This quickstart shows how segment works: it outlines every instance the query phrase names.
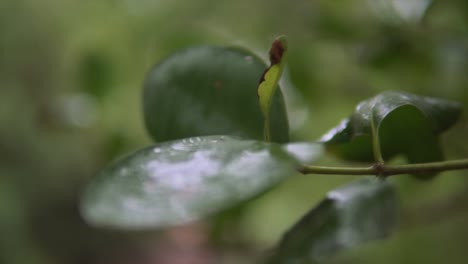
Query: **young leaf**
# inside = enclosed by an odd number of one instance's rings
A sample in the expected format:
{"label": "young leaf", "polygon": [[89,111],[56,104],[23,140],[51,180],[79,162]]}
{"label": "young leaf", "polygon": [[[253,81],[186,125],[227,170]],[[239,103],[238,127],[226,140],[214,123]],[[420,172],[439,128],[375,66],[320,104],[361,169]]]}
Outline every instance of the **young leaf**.
{"label": "young leaf", "polygon": [[[374,161],[372,142],[372,125],[374,125],[380,144],[381,153],[385,161],[399,154],[405,155],[410,163],[429,162],[442,160],[443,156],[438,137],[439,134],[455,124],[461,112],[460,104],[447,100],[418,96],[402,92],[388,91],[358,104],[354,113],[340,124],[325,135],[320,141],[324,142],[328,151],[346,160],[369,162]],[[424,177],[433,175],[418,175]]]}
{"label": "young leaf", "polygon": [[[263,117],[258,105],[258,98],[255,91],[258,84],[258,78],[266,68],[266,64],[254,54],[244,49],[207,46],[189,48],[175,53],[164,60],[152,69],[145,82],[143,95],[144,111],[144,118],[147,130],[155,141],[164,141],[196,136],[225,134],[260,140],[263,140]],[[289,136],[288,122],[282,93],[280,91],[273,96],[272,103],[272,142],[287,143]]]}
{"label": "young leaf", "polygon": [[266,263],[271,264],[301,263],[326,263],[327,258],[340,251],[353,248],[370,241],[387,237],[395,228],[397,220],[398,202],[395,190],[391,184],[374,178],[363,178],[343,187],[331,191],[320,204],[309,212],[285,234],[271,257]]}
{"label": "young leaf", "polygon": [[116,162],[102,171],[90,184],[85,191],[81,204],[81,212],[86,221],[94,225],[125,229],[133,229],[154,228],[180,224],[197,219],[257,195],[277,183],[282,179],[295,173],[296,162],[278,144],[252,140],[243,140],[228,136],[208,136],[204,137],[195,137],[162,143],[136,152]]}
{"label": "young leaf", "polygon": [[284,56],[287,50],[287,41],[285,36],[279,36],[273,43],[270,50],[269,54],[270,62],[270,66],[266,69],[261,78],[258,87],[258,93],[260,108],[262,112],[264,119],[264,138],[267,142],[271,140],[271,124],[270,110],[272,102],[272,99],[277,89],[284,65]]}

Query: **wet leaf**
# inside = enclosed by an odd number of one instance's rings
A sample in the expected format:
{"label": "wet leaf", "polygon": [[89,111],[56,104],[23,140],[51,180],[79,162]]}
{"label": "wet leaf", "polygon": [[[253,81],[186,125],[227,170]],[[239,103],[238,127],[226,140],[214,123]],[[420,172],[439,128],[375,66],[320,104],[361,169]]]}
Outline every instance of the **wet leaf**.
{"label": "wet leaf", "polygon": [[398,200],[394,187],[389,183],[373,178],[363,178],[343,187],[330,191],[325,199],[316,207],[309,212],[285,234],[267,264],[286,264],[325,263],[329,257],[340,251],[353,248],[370,241],[387,237],[395,229],[397,220]]}
{"label": "wet leaf", "polygon": [[83,196],[81,207],[84,218],[93,225],[127,229],[155,228],[185,223],[210,214],[259,194],[286,177],[295,173],[295,162],[278,144],[252,140],[245,140],[228,136],[207,136],[205,137],[195,137],[162,143],[136,152],[116,162],[102,171],[88,186]]}
{"label": "wet leaf", "polygon": [[277,89],[278,85],[282,72],[285,63],[283,58],[287,50],[287,41],[285,36],[279,36],[273,43],[269,53],[270,61],[270,65],[265,71],[262,75],[258,87],[258,93],[260,108],[264,117],[264,138],[266,141],[270,141],[271,135],[271,131],[270,124],[271,120],[270,114],[270,110],[272,102],[272,99]]}
{"label": "wet leaf", "polygon": [[[438,135],[456,123],[461,111],[461,105],[451,101],[427,97],[418,96],[401,92],[388,91],[360,103],[352,115],[325,135],[320,141],[324,142],[328,151],[346,160],[368,162],[374,161],[372,149],[371,125],[374,124],[380,141],[383,159],[387,160],[399,154],[405,155],[410,163],[438,161],[443,160],[443,154],[439,142]],[[425,177],[432,175],[419,175]]]}
{"label": "wet leaf", "polygon": [[[208,46],[190,48],[174,53],[152,69],[145,82],[143,97],[144,105],[144,117],[147,130],[155,141],[164,141],[196,136],[225,134],[254,139],[263,140],[263,124],[264,120],[258,104],[258,97],[256,91],[259,78],[266,68],[266,64],[251,52],[238,48],[229,48]],[[288,122],[282,92],[278,91],[272,98],[272,142],[287,143],[289,136]]]}

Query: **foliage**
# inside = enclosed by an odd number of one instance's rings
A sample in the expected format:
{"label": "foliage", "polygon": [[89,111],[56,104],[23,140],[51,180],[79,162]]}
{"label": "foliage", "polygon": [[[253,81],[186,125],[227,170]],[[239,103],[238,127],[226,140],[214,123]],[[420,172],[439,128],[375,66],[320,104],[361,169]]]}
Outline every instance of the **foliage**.
{"label": "foliage", "polygon": [[[256,70],[249,85],[255,99],[255,87],[268,59],[267,50],[275,35],[288,35],[289,45],[280,90],[283,94],[289,121],[289,139],[295,142],[284,149],[304,150],[311,146],[315,154],[319,153],[322,144],[305,144],[317,139],[351,113],[360,100],[392,90],[468,103],[466,64],[468,49],[466,43],[468,14],[466,1],[417,0],[285,1],[273,0],[245,1],[172,0],[150,1],[25,1],[6,0],[0,2],[0,177],[0,263],[16,264],[81,263],[173,263],[188,259],[205,263],[247,263],[274,245],[297,220],[322,200],[326,193],[353,180],[354,176],[292,175],[262,195],[187,227],[173,227],[155,232],[114,231],[96,228],[85,223],[79,213],[78,202],[84,188],[112,160],[153,144],[142,119],[141,85],[152,64],[189,47],[247,47],[261,58],[262,67]],[[389,177],[386,181],[397,188],[400,202],[398,227],[391,237],[338,253],[337,263],[465,263],[468,256],[464,246],[468,243],[467,226],[468,183],[465,171],[448,171],[430,181],[419,181],[413,177]],[[455,127],[436,137],[445,157],[449,159],[468,156],[467,117],[463,114]],[[300,163],[347,167],[351,162],[339,160],[336,155],[305,155]],[[256,140],[263,140],[262,115],[258,112],[250,117],[256,120]],[[384,164],[396,166],[404,163],[405,155],[398,155]],[[246,108],[256,111],[258,102],[252,100]]]}
{"label": "foliage", "polygon": [[410,163],[439,161],[444,159],[437,135],[452,126],[460,116],[461,110],[460,104],[445,100],[432,98],[422,97],[400,92],[385,92],[358,104],[355,111],[350,118],[344,120],[321,139],[327,146],[329,151],[344,159],[356,161],[371,162],[375,160],[373,146],[373,133],[378,134],[381,156],[377,158],[387,160],[399,154],[404,154]]}
{"label": "foliage", "polygon": [[326,261],[328,257],[343,249],[354,247],[359,244],[389,236],[396,226],[398,201],[395,191],[392,185],[376,179],[365,178],[329,192],[325,199],[303,217],[300,221],[287,231],[267,263],[321,263]]}
{"label": "foliage", "polygon": [[[84,194],[81,206],[83,215],[87,221],[97,226],[124,229],[148,229],[188,223],[262,193],[303,166],[304,151],[310,156],[319,157],[321,148],[315,148],[313,143],[306,144],[307,152],[291,144],[268,143],[271,135],[284,134],[285,116],[283,97],[278,93],[276,104],[271,104],[284,62],[282,56],[286,50],[286,38],[282,36],[274,42],[270,51],[271,64],[259,78],[258,99],[244,94],[250,90],[240,87],[252,79],[247,73],[254,57],[243,51],[213,47],[192,48],[173,55],[153,69],[144,88],[145,116],[149,131],[155,139],[174,139],[184,135],[192,137],[162,143],[137,151],[109,166],[91,182]],[[345,159],[374,162],[372,168],[376,168],[376,176],[385,177],[385,162],[394,155],[405,154],[409,161],[427,162],[422,164],[402,166],[401,174],[416,171],[418,176],[425,172],[434,172],[452,169],[449,163],[429,163],[443,159],[436,135],[452,126],[457,121],[462,105],[450,101],[413,95],[401,92],[385,92],[358,105],[352,116],[322,138],[321,142],[332,152]],[[398,200],[393,186],[385,181],[364,179],[334,190],[287,232],[267,262],[272,263],[326,263],[329,257],[342,250],[352,248],[369,241],[389,236],[396,224]],[[253,123],[237,122],[224,126],[222,118],[213,118],[214,114],[229,113],[225,121],[230,122],[236,115],[235,106],[248,105],[239,112],[239,120],[247,120],[246,113],[262,111],[264,120],[264,142],[258,140],[261,129]],[[280,125],[270,127],[270,106],[280,114]],[[218,136],[202,136],[219,133],[221,126],[221,131],[251,137],[246,140],[226,135]],[[468,168],[468,160],[461,160],[455,169]],[[345,169],[342,174],[354,174],[355,168]],[[309,166],[303,173],[313,172],[314,166]],[[254,104],[258,105],[257,110],[248,110]]]}
{"label": "foliage", "polygon": [[[193,136],[227,134],[256,139],[263,139],[262,127],[263,123],[263,118],[259,108],[255,92],[261,72],[265,69],[265,63],[253,53],[241,48],[204,46],[188,48],[167,58],[152,69],[146,81],[143,95],[145,123],[147,128],[154,140],[163,141]],[[282,92],[278,92],[273,99],[272,116],[272,142],[288,142],[289,132]]]}
{"label": "foliage", "polygon": [[83,205],[85,218],[97,225],[124,228],[146,228],[174,225],[188,222],[261,192],[266,188],[278,182],[281,178],[293,173],[295,167],[293,161],[279,145],[250,140],[243,140],[227,136],[205,136],[165,142],[139,151],[130,155],[103,171],[98,180],[88,188]]}
{"label": "foliage", "polygon": [[259,103],[260,109],[263,115],[264,121],[264,139],[267,141],[271,141],[271,131],[275,131],[274,127],[270,127],[271,120],[276,120],[277,118],[273,115],[272,117],[270,113],[273,97],[275,96],[278,85],[285,63],[285,57],[287,50],[287,41],[285,36],[279,36],[273,43],[269,53],[270,61],[270,65],[264,72],[261,77],[259,82],[257,91],[259,99]]}

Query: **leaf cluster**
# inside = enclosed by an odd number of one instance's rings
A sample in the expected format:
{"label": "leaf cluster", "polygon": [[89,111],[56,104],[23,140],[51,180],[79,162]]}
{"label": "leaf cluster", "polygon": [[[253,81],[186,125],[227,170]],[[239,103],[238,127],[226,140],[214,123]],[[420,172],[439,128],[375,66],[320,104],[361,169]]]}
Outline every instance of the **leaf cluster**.
{"label": "leaf cluster", "polygon": [[[121,229],[142,229],[159,228],[187,223],[232,206],[264,192],[288,177],[294,175],[305,164],[310,164],[325,152],[348,161],[364,162],[381,166],[395,156],[402,155],[411,163],[423,163],[444,160],[439,135],[456,123],[462,107],[456,102],[393,91],[385,92],[358,104],[354,112],[316,142],[289,142],[288,120],[283,96],[278,84],[284,66],[287,47],[285,36],[280,36],[271,46],[269,67],[256,55],[242,48],[207,46],[192,47],[173,54],[155,66],[148,74],[143,90],[143,112],[147,130],[157,144],[135,152],[114,162],[102,171],[86,188],[81,204],[82,215],[91,225]],[[363,178],[346,186],[333,190],[285,234],[265,263],[321,263],[340,250],[348,249],[371,240],[384,238],[394,230],[397,220],[398,199],[393,184],[376,178]],[[418,177],[426,179],[433,177],[435,173],[414,173]]]}

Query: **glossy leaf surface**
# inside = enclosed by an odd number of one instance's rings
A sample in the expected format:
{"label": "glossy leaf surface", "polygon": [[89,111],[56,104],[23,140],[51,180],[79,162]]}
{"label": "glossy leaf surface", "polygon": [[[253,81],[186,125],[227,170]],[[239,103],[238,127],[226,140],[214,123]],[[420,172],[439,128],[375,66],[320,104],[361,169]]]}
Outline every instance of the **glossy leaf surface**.
{"label": "glossy leaf surface", "polygon": [[372,136],[371,127],[373,122],[380,140],[382,155],[384,159],[389,159],[399,154],[405,155],[410,163],[437,161],[444,159],[439,143],[438,135],[456,122],[461,112],[461,106],[457,103],[447,100],[418,96],[406,93],[390,91],[360,103],[350,118],[346,119],[339,125],[326,134],[321,140],[330,152],[346,160],[369,162],[374,161],[372,146]]}
{"label": "glossy leaf surface", "polygon": [[270,66],[266,69],[261,78],[258,87],[258,92],[259,102],[262,113],[264,117],[264,138],[266,141],[270,141],[271,135],[270,125],[271,121],[270,116],[270,110],[272,102],[273,97],[277,89],[279,81],[281,77],[284,66],[284,60],[283,58],[287,50],[287,41],[285,36],[279,36],[273,43],[269,53],[270,61]]}
{"label": "glossy leaf surface", "polygon": [[116,162],[102,171],[90,184],[84,194],[81,206],[83,217],[92,225],[128,229],[154,228],[185,223],[199,218],[259,194],[286,177],[295,173],[296,162],[277,144],[251,140],[244,140],[227,136],[208,136],[206,137],[195,137],[162,143],[136,152]]}
{"label": "glossy leaf surface", "polygon": [[387,237],[395,228],[397,220],[398,202],[395,190],[391,184],[374,178],[363,178],[343,187],[330,191],[325,199],[316,207],[309,212],[295,225],[286,233],[267,264],[284,264],[293,263],[297,264],[314,263],[325,263],[330,256],[342,250],[349,249],[370,241]]}
{"label": "glossy leaf surface", "polygon": [[[147,129],[155,141],[164,141],[196,136],[225,134],[254,139],[263,140],[263,124],[264,120],[260,109],[256,90],[261,75],[266,68],[266,64],[251,52],[238,48],[228,48],[209,46],[201,46],[180,51],[170,56],[152,69],[145,82],[143,97],[144,105],[144,117]],[[272,142],[288,142],[289,132],[288,123],[282,92],[278,91],[272,98],[271,119]]]}

